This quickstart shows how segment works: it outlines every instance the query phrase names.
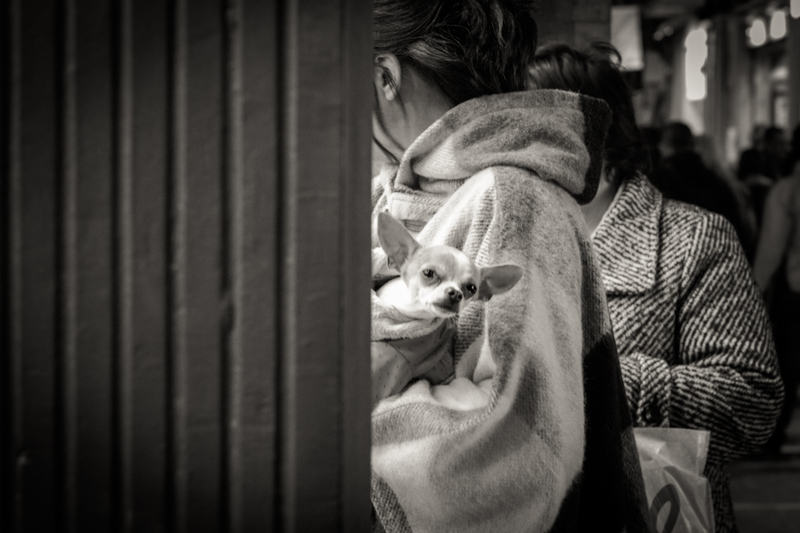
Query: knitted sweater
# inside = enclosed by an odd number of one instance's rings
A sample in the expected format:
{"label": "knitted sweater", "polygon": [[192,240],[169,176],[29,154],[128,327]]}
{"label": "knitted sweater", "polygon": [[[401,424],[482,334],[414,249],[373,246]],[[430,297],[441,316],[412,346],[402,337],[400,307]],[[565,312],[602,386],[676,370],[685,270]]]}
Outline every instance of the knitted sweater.
{"label": "knitted sweater", "polygon": [[455,107],[421,135],[408,149],[398,167],[382,173],[373,190],[374,214],[385,209],[414,229],[421,244],[442,243],[457,247],[480,266],[508,261],[524,267],[524,276],[513,290],[484,303],[473,303],[459,315],[453,354],[457,377],[441,384],[422,379],[376,405],[372,417],[373,502],[379,531],[525,532],[646,531],[647,525],[642,480],[600,273],[577,201],[591,200],[597,187],[603,138],[610,114],[603,102],[561,91],[534,91],[477,98]]}
{"label": "knitted sweater", "polygon": [[594,245],[599,257],[624,378],[629,407],[636,426],[656,426],[711,430],[711,440],[705,474],[711,482],[717,533],[736,531],[725,464],[765,443],[771,433],[781,404],[781,383],[765,309],[732,226],[720,216],[683,203],[667,200],[644,178],[637,176],[624,184],[618,198],[594,233]]}

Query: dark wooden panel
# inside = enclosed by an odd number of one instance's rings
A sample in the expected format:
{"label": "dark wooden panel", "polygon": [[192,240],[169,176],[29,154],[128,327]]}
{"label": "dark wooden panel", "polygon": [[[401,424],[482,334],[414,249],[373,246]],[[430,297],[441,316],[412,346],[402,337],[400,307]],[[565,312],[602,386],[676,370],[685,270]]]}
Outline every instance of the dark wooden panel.
{"label": "dark wooden panel", "polygon": [[71,0],[66,2],[65,135],[65,300],[64,323],[65,356],[66,464],[67,531],[109,531],[112,523],[112,497],[116,488],[112,482],[115,333],[114,211],[115,201],[114,133],[113,128],[114,111],[111,6],[109,0]]}
{"label": "dark wooden panel", "polygon": [[0,524],[4,524],[9,530],[13,528],[14,463],[11,450],[13,449],[11,376],[10,314],[10,223],[11,200],[10,195],[10,57],[11,38],[10,33],[10,2],[5,2],[0,7],[0,355],[0,396]]}
{"label": "dark wooden panel", "polygon": [[222,222],[225,215],[224,156],[224,59],[223,5],[215,0],[179,0],[177,4],[175,82],[175,230],[174,237],[175,293],[174,312],[175,338],[175,394],[176,512],[177,530],[189,532],[217,531],[223,517],[220,505],[226,462],[222,461],[222,443],[221,418],[226,391],[223,387],[222,373],[228,325],[222,316],[229,314],[230,296],[227,275],[227,251],[222,240]]}
{"label": "dark wooden panel", "polygon": [[371,276],[368,254],[370,246],[370,194],[372,130],[370,108],[367,103],[372,101],[372,33],[363,29],[371,26],[371,5],[361,0],[344,1],[342,66],[343,76],[343,123],[340,170],[341,208],[341,240],[342,244],[340,281],[341,329],[341,386],[342,420],[341,499],[342,503],[341,532],[370,531],[370,451],[371,437],[370,414],[372,406],[370,392],[371,376],[368,364],[370,325],[369,287],[363,282]]}
{"label": "dark wooden panel", "polygon": [[342,46],[341,3],[335,0],[318,1],[298,0],[287,2],[285,76],[286,97],[283,103],[285,109],[283,189],[283,276],[282,403],[283,530],[288,532],[335,531],[339,527],[341,458],[341,403],[339,305],[341,274],[340,206],[342,97]]}
{"label": "dark wooden panel", "polygon": [[277,121],[279,110],[279,13],[277,3],[260,0],[242,0],[233,3],[230,15],[229,153],[228,172],[231,188],[232,222],[230,227],[232,295],[235,310],[233,335],[231,340],[230,439],[230,529],[234,532],[272,530],[275,526],[276,441],[278,328],[279,324],[278,305],[281,288],[278,281],[279,191]]}
{"label": "dark wooden panel", "polygon": [[15,478],[15,514],[17,530],[26,531],[55,531],[60,521],[61,460],[59,455],[60,445],[57,376],[59,372],[60,306],[59,223],[60,219],[59,148],[60,117],[58,68],[61,63],[55,53],[61,48],[57,40],[60,19],[55,2],[29,2],[18,0],[11,3],[11,57],[10,230],[11,260],[10,275],[11,355]]}
{"label": "dark wooden panel", "polygon": [[0,92],[1,190],[9,208],[2,213],[2,332],[7,332],[8,366],[1,366],[4,481],[0,486],[3,525],[23,531],[250,531],[360,531],[369,528],[369,409],[367,261],[371,59],[368,3],[355,0],[260,2],[253,0],[155,1],[72,0],[36,4],[15,0],[0,17],[0,40]]}
{"label": "dark wooden panel", "polygon": [[168,397],[170,329],[169,265],[171,261],[169,227],[171,165],[170,160],[171,4],[160,0],[124,0],[121,9],[120,87],[120,249],[121,281],[120,304],[121,442],[122,454],[121,519],[124,531],[148,533],[168,530],[172,472],[168,468],[171,428],[169,424],[171,401]]}

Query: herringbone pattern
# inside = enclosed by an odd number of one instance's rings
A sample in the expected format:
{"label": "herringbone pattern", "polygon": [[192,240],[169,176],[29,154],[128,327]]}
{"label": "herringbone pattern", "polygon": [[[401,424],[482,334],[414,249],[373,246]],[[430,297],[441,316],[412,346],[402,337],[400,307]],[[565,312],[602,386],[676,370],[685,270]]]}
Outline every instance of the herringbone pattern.
{"label": "herringbone pattern", "polygon": [[666,200],[643,178],[635,178],[624,185],[620,197],[594,235],[594,244],[601,263],[631,413],[637,426],[667,426],[711,430],[711,441],[706,473],[712,485],[718,533],[736,531],[725,463],[755,449],[770,436],[781,402],[781,386],[766,312],[731,224],[721,217],[682,203]]}

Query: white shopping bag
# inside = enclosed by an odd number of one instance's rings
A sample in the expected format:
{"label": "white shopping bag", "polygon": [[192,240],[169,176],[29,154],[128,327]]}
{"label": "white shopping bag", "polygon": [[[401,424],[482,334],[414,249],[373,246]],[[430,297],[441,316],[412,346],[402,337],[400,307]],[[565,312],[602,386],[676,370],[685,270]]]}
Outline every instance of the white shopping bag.
{"label": "white shopping bag", "polygon": [[710,432],[675,428],[635,428],[634,432],[644,479],[652,529],[658,533],[714,533],[713,509],[710,484],[703,474],[708,451]]}

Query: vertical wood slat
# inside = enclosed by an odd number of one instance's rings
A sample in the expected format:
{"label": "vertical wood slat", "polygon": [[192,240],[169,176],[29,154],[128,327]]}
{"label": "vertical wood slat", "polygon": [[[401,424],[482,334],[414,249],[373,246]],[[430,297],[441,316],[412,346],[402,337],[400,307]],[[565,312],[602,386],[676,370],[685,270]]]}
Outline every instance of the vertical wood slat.
{"label": "vertical wood slat", "polygon": [[278,112],[278,83],[279,11],[276,3],[259,0],[239,0],[231,3],[230,19],[229,154],[228,174],[231,181],[231,267],[235,313],[234,332],[231,340],[230,441],[230,530],[235,533],[264,529],[271,530],[275,527],[277,406],[278,305],[280,288],[278,282],[278,206],[279,190],[277,122]]}
{"label": "vertical wood slat", "polygon": [[221,417],[225,393],[222,377],[226,339],[223,330],[230,300],[222,238],[224,149],[223,73],[224,69],[222,6],[217,0],[178,0],[176,15],[175,106],[175,229],[173,242],[175,257],[174,345],[175,365],[174,391],[175,396],[176,528],[180,532],[218,531],[223,518],[221,509],[223,476]]}
{"label": "vertical wood slat", "polygon": [[65,403],[67,531],[111,531],[112,499],[116,488],[113,483],[115,379],[115,255],[114,240],[115,222],[114,107],[113,36],[111,4],[109,0],[68,0],[66,4],[66,31],[64,147],[65,159],[65,218],[64,222],[65,284],[64,293]]}
{"label": "vertical wood slat", "polygon": [[282,528],[286,532],[335,531],[341,524],[340,508],[342,455],[340,320],[341,262],[342,244],[340,232],[341,126],[343,122],[342,33],[342,1],[295,0],[286,3],[284,70],[284,165],[282,169],[283,199],[283,263],[282,386]]}
{"label": "vertical wood slat", "polygon": [[341,240],[340,303],[342,312],[340,320],[341,356],[341,462],[341,531],[371,531],[370,464],[363,456],[370,453],[371,431],[370,416],[372,405],[365,395],[371,384],[370,367],[364,363],[369,350],[370,324],[364,317],[369,315],[369,287],[362,281],[371,277],[370,267],[361,254],[371,246],[370,223],[370,191],[372,132],[371,115],[364,104],[372,101],[372,33],[362,30],[371,26],[372,14],[361,0],[345,0],[342,4],[344,10],[342,36],[343,110],[340,179],[341,201],[340,230]]}
{"label": "vertical wood slat", "polygon": [[14,513],[12,504],[14,491],[14,471],[11,451],[13,447],[11,367],[10,302],[11,287],[10,282],[10,213],[12,205],[10,191],[10,93],[11,35],[10,26],[11,2],[5,2],[0,7],[0,354],[4,354],[0,358],[0,522],[9,529],[13,528]]}
{"label": "vertical wood slat", "polygon": [[11,367],[14,480],[15,498],[14,502],[15,526],[20,531],[57,531],[60,515],[59,497],[61,485],[57,417],[57,388],[59,347],[59,244],[60,188],[57,170],[60,158],[58,139],[60,125],[57,43],[59,15],[55,2],[30,2],[15,0],[11,6],[10,91],[11,95],[10,146],[10,321]]}
{"label": "vertical wood slat", "polygon": [[120,304],[120,345],[121,514],[122,530],[126,532],[160,532],[169,530],[171,522],[169,499],[172,493],[172,473],[169,467],[171,439],[169,385],[170,355],[170,255],[169,222],[171,180],[170,157],[170,100],[171,80],[170,63],[171,3],[160,0],[124,0],[121,7],[120,86],[120,256],[121,275]]}

